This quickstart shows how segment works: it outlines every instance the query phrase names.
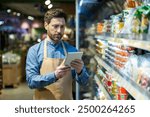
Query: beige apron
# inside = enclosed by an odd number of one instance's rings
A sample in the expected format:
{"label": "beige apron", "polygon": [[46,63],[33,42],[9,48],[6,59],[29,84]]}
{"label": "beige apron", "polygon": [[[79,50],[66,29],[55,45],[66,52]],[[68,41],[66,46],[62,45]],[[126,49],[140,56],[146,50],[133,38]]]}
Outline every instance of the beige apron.
{"label": "beige apron", "polygon": [[[33,97],[33,99],[40,100],[68,100],[72,99],[72,78],[71,71],[69,71],[64,77],[49,85],[44,88],[40,89],[35,89],[35,93]],[[59,65],[63,64],[63,60],[65,59],[53,58],[48,58],[47,55],[47,39],[45,39],[44,44],[44,55],[43,62],[41,66],[40,73],[42,75],[52,72],[54,72]],[[65,55],[66,57],[67,52],[63,43],[64,42],[61,42],[62,44]]]}

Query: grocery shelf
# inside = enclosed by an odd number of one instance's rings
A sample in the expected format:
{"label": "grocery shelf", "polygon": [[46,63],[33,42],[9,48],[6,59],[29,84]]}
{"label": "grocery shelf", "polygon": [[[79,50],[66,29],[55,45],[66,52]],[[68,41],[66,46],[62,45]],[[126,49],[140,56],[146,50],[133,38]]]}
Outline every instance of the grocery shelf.
{"label": "grocery shelf", "polygon": [[96,75],[95,74],[94,78],[97,84],[102,91],[105,95],[108,100],[112,100],[111,96],[109,94],[106,89],[103,85],[102,83]]}
{"label": "grocery shelf", "polygon": [[112,65],[111,65],[107,63],[102,59],[98,56],[97,55],[93,58],[95,58],[99,65],[103,66],[106,70],[113,74],[113,77],[114,75],[120,84],[121,85],[136,99],[139,100],[149,100],[150,98],[150,93],[144,89],[142,88],[136,83],[124,74],[123,74]]}
{"label": "grocery shelf", "polygon": [[111,41],[124,44],[125,45],[137,48],[140,48],[141,49],[150,51],[150,37],[149,39],[150,35],[145,35],[147,36],[143,35],[133,35],[135,36],[131,35],[129,37],[129,35],[125,37],[124,35],[118,35],[120,36],[112,35],[111,36],[105,35],[96,35],[95,38],[105,40]]}

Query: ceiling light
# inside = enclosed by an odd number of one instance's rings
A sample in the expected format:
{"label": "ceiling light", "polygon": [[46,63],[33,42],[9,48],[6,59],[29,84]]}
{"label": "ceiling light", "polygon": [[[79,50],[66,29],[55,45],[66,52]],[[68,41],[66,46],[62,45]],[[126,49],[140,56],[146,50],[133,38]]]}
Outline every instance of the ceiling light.
{"label": "ceiling light", "polygon": [[48,9],[50,9],[54,6],[51,4],[49,6],[48,4]]}
{"label": "ceiling light", "polygon": [[34,20],[34,17],[30,16],[28,16],[29,21],[30,20]]}
{"label": "ceiling light", "polygon": [[0,25],[4,24],[4,21],[0,21]]}
{"label": "ceiling light", "polygon": [[9,37],[9,39],[14,40],[15,39],[15,35],[14,34],[10,34]]}
{"label": "ceiling light", "polygon": [[11,9],[8,9],[7,12],[10,13],[11,11]]}
{"label": "ceiling light", "polygon": [[31,27],[30,26],[28,22],[26,21],[24,21],[21,25],[22,30],[23,29],[27,29]]}
{"label": "ceiling light", "polygon": [[20,16],[22,14],[18,13],[17,12],[17,16]]}
{"label": "ceiling light", "polygon": [[52,2],[50,0],[46,0],[45,3],[45,5],[48,5]]}
{"label": "ceiling light", "polygon": [[14,12],[13,11],[13,15],[16,15],[18,13]]}

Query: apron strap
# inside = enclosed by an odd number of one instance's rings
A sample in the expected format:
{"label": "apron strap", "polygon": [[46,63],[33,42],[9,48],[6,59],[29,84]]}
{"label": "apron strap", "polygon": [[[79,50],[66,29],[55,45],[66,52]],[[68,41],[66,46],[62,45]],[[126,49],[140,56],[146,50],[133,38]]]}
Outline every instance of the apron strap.
{"label": "apron strap", "polygon": [[67,52],[64,44],[63,41],[61,41],[63,48],[65,56],[67,57]]}

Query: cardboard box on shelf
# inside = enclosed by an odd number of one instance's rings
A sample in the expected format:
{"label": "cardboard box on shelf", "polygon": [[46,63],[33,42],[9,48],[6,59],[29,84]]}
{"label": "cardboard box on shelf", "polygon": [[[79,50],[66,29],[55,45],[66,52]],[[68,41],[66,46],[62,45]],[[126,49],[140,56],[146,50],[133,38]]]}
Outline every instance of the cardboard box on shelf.
{"label": "cardboard box on shelf", "polygon": [[21,71],[20,64],[4,64],[3,67],[3,87],[13,85],[11,86],[17,87],[20,82],[21,76]]}

